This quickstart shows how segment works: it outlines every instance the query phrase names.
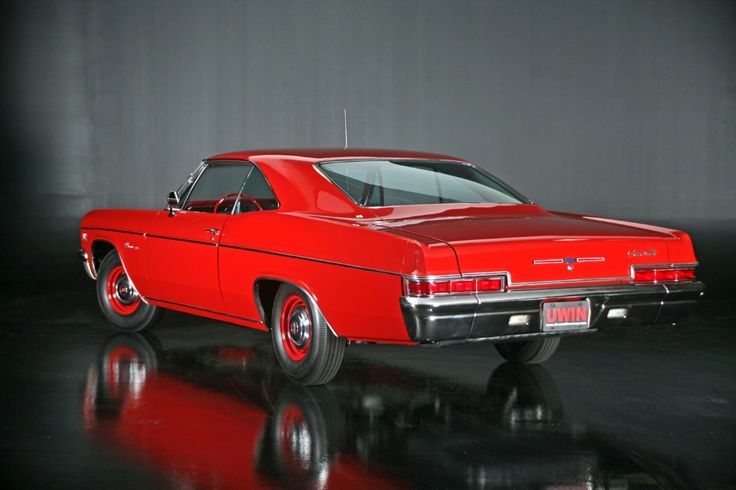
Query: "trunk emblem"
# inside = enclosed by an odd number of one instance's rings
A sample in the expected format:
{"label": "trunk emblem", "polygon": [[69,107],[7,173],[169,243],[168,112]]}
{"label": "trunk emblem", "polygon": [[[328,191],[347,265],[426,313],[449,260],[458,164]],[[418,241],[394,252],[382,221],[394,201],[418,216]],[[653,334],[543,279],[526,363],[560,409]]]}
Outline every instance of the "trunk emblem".
{"label": "trunk emblem", "polygon": [[627,255],[631,257],[650,256],[655,256],[657,255],[657,251],[653,249],[648,250],[644,250],[632,249],[627,252]]}
{"label": "trunk emblem", "polygon": [[570,264],[577,263],[600,262],[605,262],[605,257],[568,257],[566,258],[542,259],[535,259],[531,262],[535,265],[562,264],[568,264],[568,270],[572,270],[574,268]]}

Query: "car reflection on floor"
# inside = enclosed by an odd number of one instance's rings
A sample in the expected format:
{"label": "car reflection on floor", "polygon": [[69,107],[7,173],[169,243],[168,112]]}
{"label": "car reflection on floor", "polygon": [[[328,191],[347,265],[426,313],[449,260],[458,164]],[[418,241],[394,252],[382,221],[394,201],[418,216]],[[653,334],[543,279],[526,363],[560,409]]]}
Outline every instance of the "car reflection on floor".
{"label": "car reflection on floor", "polygon": [[412,487],[455,488],[459,487],[616,488],[678,487],[685,485],[668,467],[653,456],[567,423],[558,390],[549,372],[540,366],[520,367],[503,363],[492,372],[485,393],[419,374],[378,365],[366,366],[364,361],[349,362],[331,384],[317,388],[292,384],[282,376],[268,344],[243,346],[222,345],[164,350],[158,338],[149,334],[115,334],[105,342],[88,372],[83,398],[84,428],[105,445],[113,446],[138,464],[155,468],[173,487],[216,488],[397,488]]}

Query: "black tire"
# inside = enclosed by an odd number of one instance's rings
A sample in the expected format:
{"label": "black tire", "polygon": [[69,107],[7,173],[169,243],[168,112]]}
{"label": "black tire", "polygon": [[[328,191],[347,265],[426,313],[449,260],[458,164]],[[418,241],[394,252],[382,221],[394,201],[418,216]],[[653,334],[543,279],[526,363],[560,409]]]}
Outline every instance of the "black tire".
{"label": "black tire", "polygon": [[542,363],[549,359],[556,351],[560,341],[560,337],[547,337],[545,338],[522,342],[511,342],[498,344],[494,345],[503,358],[510,362],[517,364],[537,364]]}
{"label": "black tire", "polygon": [[[319,385],[327,383],[336,375],[341,365],[346,345],[345,340],[334,335],[318,308],[304,292],[291,284],[282,284],[275,297],[272,315],[272,338],[276,356],[286,375],[292,380],[304,385]],[[291,335],[292,318],[300,328],[296,331],[302,335]],[[282,317],[286,317],[289,322],[282,325]]]}
{"label": "black tire", "polygon": [[[105,318],[112,326],[121,331],[128,332],[136,332],[144,329],[152,325],[160,319],[163,310],[147,303],[140,298],[135,290],[127,280],[127,274],[122,267],[122,263],[117,252],[113,250],[106,255],[99,268],[97,282],[97,296],[100,307]],[[118,283],[115,278],[119,281],[125,281],[127,296],[123,298],[118,289],[114,288],[112,282]]]}

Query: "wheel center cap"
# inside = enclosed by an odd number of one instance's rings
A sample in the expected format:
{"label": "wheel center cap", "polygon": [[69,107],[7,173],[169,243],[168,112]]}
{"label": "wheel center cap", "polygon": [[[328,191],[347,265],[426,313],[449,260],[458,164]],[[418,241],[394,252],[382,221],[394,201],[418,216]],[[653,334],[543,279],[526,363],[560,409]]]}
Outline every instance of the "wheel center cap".
{"label": "wheel center cap", "polygon": [[289,335],[293,343],[300,348],[304,347],[308,342],[311,335],[311,321],[307,312],[303,309],[299,309],[292,314],[289,323]]}
{"label": "wheel center cap", "polygon": [[124,304],[132,304],[136,300],[137,294],[136,290],[129,283],[126,278],[121,278],[118,282],[115,289],[116,294],[119,300]]}

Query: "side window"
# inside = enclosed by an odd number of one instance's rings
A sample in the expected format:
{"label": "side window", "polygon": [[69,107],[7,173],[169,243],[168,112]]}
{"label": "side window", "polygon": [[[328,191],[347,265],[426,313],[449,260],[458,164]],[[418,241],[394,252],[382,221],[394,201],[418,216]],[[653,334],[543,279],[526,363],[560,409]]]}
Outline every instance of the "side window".
{"label": "side window", "polygon": [[232,213],[237,197],[240,192],[244,181],[254,167],[250,164],[219,164],[208,164],[199,178],[196,182],[183,207],[183,210],[212,213]]}
{"label": "side window", "polygon": [[[251,172],[246,181],[242,194],[257,201],[263,210],[270,210],[278,208],[278,202],[265,177],[257,167],[253,166]],[[241,213],[251,209],[247,205],[247,201],[241,200]]]}

